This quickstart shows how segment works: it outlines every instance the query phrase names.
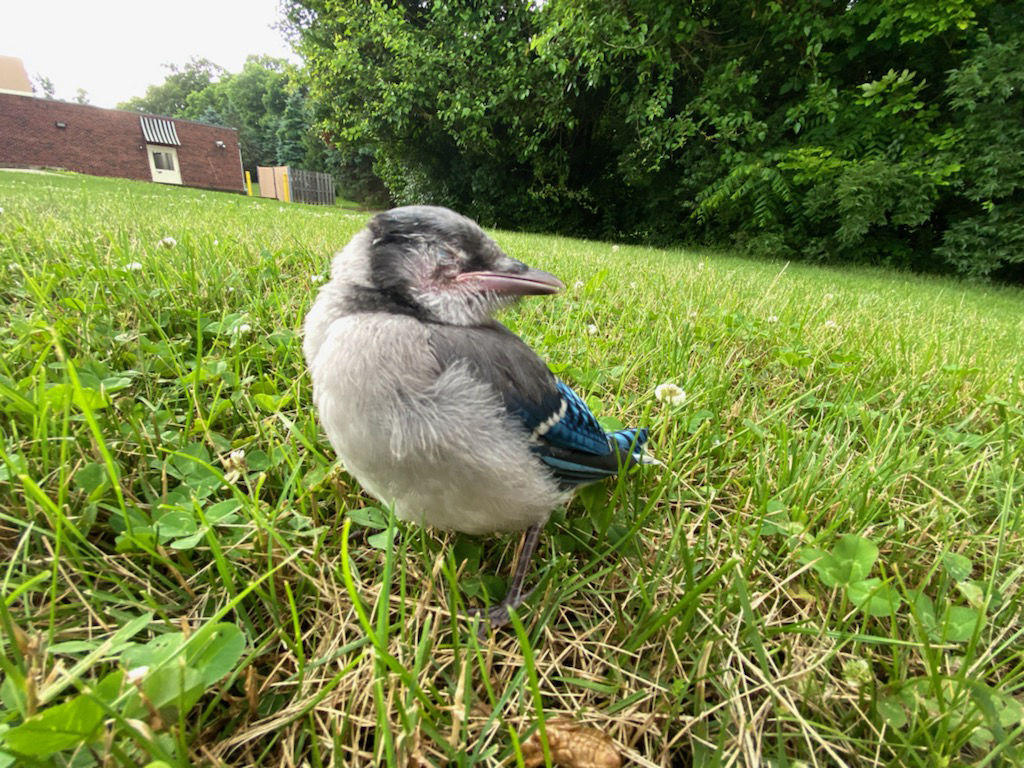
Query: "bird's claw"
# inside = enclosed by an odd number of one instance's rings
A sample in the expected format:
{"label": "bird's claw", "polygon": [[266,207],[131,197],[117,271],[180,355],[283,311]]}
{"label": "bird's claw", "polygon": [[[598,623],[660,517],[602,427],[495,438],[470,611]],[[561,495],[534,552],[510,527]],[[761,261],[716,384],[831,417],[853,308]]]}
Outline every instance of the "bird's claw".
{"label": "bird's claw", "polygon": [[466,615],[471,618],[486,618],[486,621],[479,621],[477,628],[477,634],[480,639],[484,639],[488,633],[488,628],[498,630],[511,624],[510,609],[518,609],[531,595],[536,587],[532,587],[528,590],[522,591],[515,595],[508,595],[499,603],[492,606],[466,609]]}

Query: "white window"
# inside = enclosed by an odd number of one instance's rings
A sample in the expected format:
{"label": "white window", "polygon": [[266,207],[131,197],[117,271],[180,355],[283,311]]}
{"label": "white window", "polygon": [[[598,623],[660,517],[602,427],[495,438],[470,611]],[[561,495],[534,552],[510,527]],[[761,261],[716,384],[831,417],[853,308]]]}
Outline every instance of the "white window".
{"label": "white window", "polygon": [[153,145],[147,145],[147,152],[153,181],[182,185],[176,150],[172,147]]}
{"label": "white window", "polygon": [[170,152],[164,151],[153,151],[154,164],[157,169],[163,170],[174,171],[175,169],[173,156]]}

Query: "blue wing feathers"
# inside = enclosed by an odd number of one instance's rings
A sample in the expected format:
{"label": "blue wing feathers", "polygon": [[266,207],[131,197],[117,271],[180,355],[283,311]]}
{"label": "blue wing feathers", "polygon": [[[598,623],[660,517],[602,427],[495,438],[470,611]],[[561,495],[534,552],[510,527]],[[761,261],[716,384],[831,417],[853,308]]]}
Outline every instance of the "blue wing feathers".
{"label": "blue wing feathers", "polygon": [[609,437],[616,442],[620,451],[624,453],[634,453],[638,450],[642,449],[646,443],[648,438],[648,430],[645,428],[627,428],[609,434]]}
{"label": "blue wing feathers", "polygon": [[501,398],[508,413],[520,421],[530,437],[533,451],[565,487],[573,487],[618,474],[623,468],[641,462],[648,431],[641,429],[623,429],[609,434],[600,425],[583,399],[567,385],[552,374],[547,365],[520,339],[498,322],[477,327],[430,326],[429,343],[441,368],[467,360],[478,377],[492,385]]}
{"label": "blue wing feathers", "polygon": [[647,430],[632,428],[606,433],[583,400],[563,382],[558,379],[557,388],[564,402],[548,419],[540,422],[540,427],[534,429],[534,435],[539,439],[534,451],[564,485],[573,486],[589,483],[617,474],[623,468],[640,462],[648,435]]}
{"label": "blue wing feathers", "polygon": [[561,398],[559,408],[565,411],[540,437],[551,444],[564,448],[603,456],[609,452],[608,437],[584,401],[561,380],[557,380],[556,385]]}

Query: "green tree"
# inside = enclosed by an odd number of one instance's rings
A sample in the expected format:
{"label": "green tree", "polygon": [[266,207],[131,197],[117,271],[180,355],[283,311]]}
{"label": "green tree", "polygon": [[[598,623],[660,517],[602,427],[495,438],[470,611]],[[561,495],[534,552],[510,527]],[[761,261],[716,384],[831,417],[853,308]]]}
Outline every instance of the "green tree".
{"label": "green tree", "polygon": [[226,71],[218,65],[204,58],[193,57],[187,63],[180,67],[175,64],[163,64],[170,73],[162,84],[149,86],[144,96],[132,98],[118,105],[119,109],[171,116],[183,116],[190,96],[206,89],[226,75]]}
{"label": "green tree", "polygon": [[298,76],[297,69],[285,60],[267,56],[249,56],[239,73],[229,73],[206,59],[192,59],[182,67],[165,65],[171,72],[162,84],[150,86],[143,97],[136,97],[122,104],[120,108],[190,119],[234,128],[238,131],[243,167],[254,172],[257,165],[275,165],[277,157],[277,130],[285,111],[289,91],[294,90],[292,83]]}
{"label": "green tree", "polygon": [[211,105],[207,105],[200,113],[196,119],[200,122],[206,123],[212,125],[229,127],[227,121],[217,109],[217,108]]}
{"label": "green tree", "polygon": [[1024,283],[1024,98],[1024,33],[1013,29],[1012,19],[1008,24],[999,26],[993,31],[1004,39],[985,37],[973,56],[960,68],[950,73],[947,89],[957,126],[945,154],[959,165],[954,178],[956,197],[948,202],[950,226],[945,230],[939,253],[960,271],[974,275],[996,275]]}
{"label": "green tree", "polygon": [[238,130],[243,166],[254,173],[257,165],[275,165],[277,158],[277,130],[286,106],[290,84],[297,76],[296,68],[285,60],[267,56],[248,56],[240,73],[226,74],[214,83],[189,95],[182,110],[174,115],[194,119],[202,119],[203,115],[217,115],[223,123]]}
{"label": "green tree", "polygon": [[[581,210],[577,196],[584,188],[569,178],[572,164],[584,170],[587,151],[576,136],[562,130],[565,118],[552,90],[559,86],[531,68],[537,63],[529,48],[535,14],[529,1],[472,4],[455,2],[331,3],[318,1],[292,5],[291,18],[301,30],[303,51],[320,117],[347,164],[355,166],[372,155],[374,169],[396,202],[433,202],[461,208],[485,221],[546,221],[548,226]],[[540,98],[530,98],[535,91],[549,91]]]}
{"label": "green tree", "polygon": [[306,61],[319,121],[346,161],[368,156],[395,201],[447,203],[491,224],[650,241],[696,241],[738,244],[752,251],[788,258],[881,262],[907,267],[1002,275],[1020,252],[1020,190],[1016,180],[1020,119],[1018,39],[1024,29],[1024,16],[1010,0],[923,0],[868,2],[714,0],[704,3],[494,0],[289,0],[288,15]]}
{"label": "green tree", "polygon": [[54,84],[50,78],[37,73],[32,79],[33,92],[40,91],[43,98],[50,99],[55,99],[55,88]]}
{"label": "green tree", "polygon": [[288,165],[298,167],[305,167],[308,149],[306,137],[310,130],[310,121],[307,111],[307,101],[300,91],[295,90],[288,96],[283,114],[279,122],[276,135],[277,140],[276,155],[278,165]]}

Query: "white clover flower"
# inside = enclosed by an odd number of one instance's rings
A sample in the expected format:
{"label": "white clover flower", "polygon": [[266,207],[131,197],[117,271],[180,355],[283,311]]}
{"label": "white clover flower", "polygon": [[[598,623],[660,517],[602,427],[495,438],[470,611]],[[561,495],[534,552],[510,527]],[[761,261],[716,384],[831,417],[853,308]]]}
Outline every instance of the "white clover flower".
{"label": "white clover flower", "polygon": [[676,384],[667,382],[659,385],[655,388],[655,397],[657,401],[673,405],[682,404],[686,399],[686,393]]}
{"label": "white clover flower", "polygon": [[576,280],[573,286],[574,290],[579,290],[583,288],[585,283],[581,280]]}
{"label": "white clover flower", "polygon": [[136,261],[127,263],[123,267],[123,271],[141,271],[143,267],[141,263]]}
{"label": "white clover flower", "polygon": [[766,322],[771,323],[777,323],[779,319],[778,316],[774,315],[770,315],[766,318]]}
{"label": "white clover flower", "polygon": [[619,251],[620,247],[617,245],[612,245],[611,250],[614,253]]}
{"label": "white clover flower", "polygon": [[230,293],[234,292],[235,291],[235,287],[233,286],[228,286],[227,288],[227,292]]}
{"label": "white clover flower", "polygon": [[589,324],[587,327],[587,333],[590,335],[596,335],[598,332],[598,326],[594,324]]}
{"label": "white clover flower", "polygon": [[694,310],[692,310],[688,313],[688,317],[691,319],[696,319],[698,316],[698,312]]}
{"label": "white clover flower", "polygon": [[0,207],[0,214],[1,216],[4,212],[4,209],[1,205]]}
{"label": "white clover flower", "polygon": [[832,293],[826,293],[823,297],[825,301],[832,301],[834,298],[834,294]]}
{"label": "white clover flower", "polygon": [[246,467],[244,449],[237,449],[230,452],[227,457],[220,459],[225,471],[225,481],[229,483],[235,483],[241,476],[241,471]]}
{"label": "white clover flower", "polygon": [[638,283],[635,281],[631,281],[629,284],[630,289],[635,289],[638,287]]}
{"label": "white clover flower", "polygon": [[324,275],[316,274],[310,276],[310,282],[315,285],[323,282],[325,278]]}
{"label": "white clover flower", "polygon": [[166,248],[171,248],[176,247],[177,243],[176,239],[170,236],[166,236],[158,242],[158,246]]}
{"label": "white clover flower", "polygon": [[144,677],[148,674],[149,668],[148,666],[139,666],[127,671],[125,675],[125,681],[131,684],[137,684],[141,682]]}
{"label": "white clover flower", "polygon": [[248,333],[252,330],[251,325],[247,323],[243,323],[238,326],[236,331],[239,335]]}
{"label": "white clover flower", "polygon": [[853,658],[844,662],[842,666],[842,670],[844,681],[852,687],[858,689],[867,685],[874,681],[874,676],[870,664],[866,659],[860,658]]}
{"label": "white clover flower", "polygon": [[219,244],[219,240],[218,239],[214,239],[213,241],[213,245],[216,246],[220,245]]}
{"label": "white clover flower", "polygon": [[833,320],[831,319],[827,319],[824,325],[825,328],[837,328],[839,327],[837,323]]}

